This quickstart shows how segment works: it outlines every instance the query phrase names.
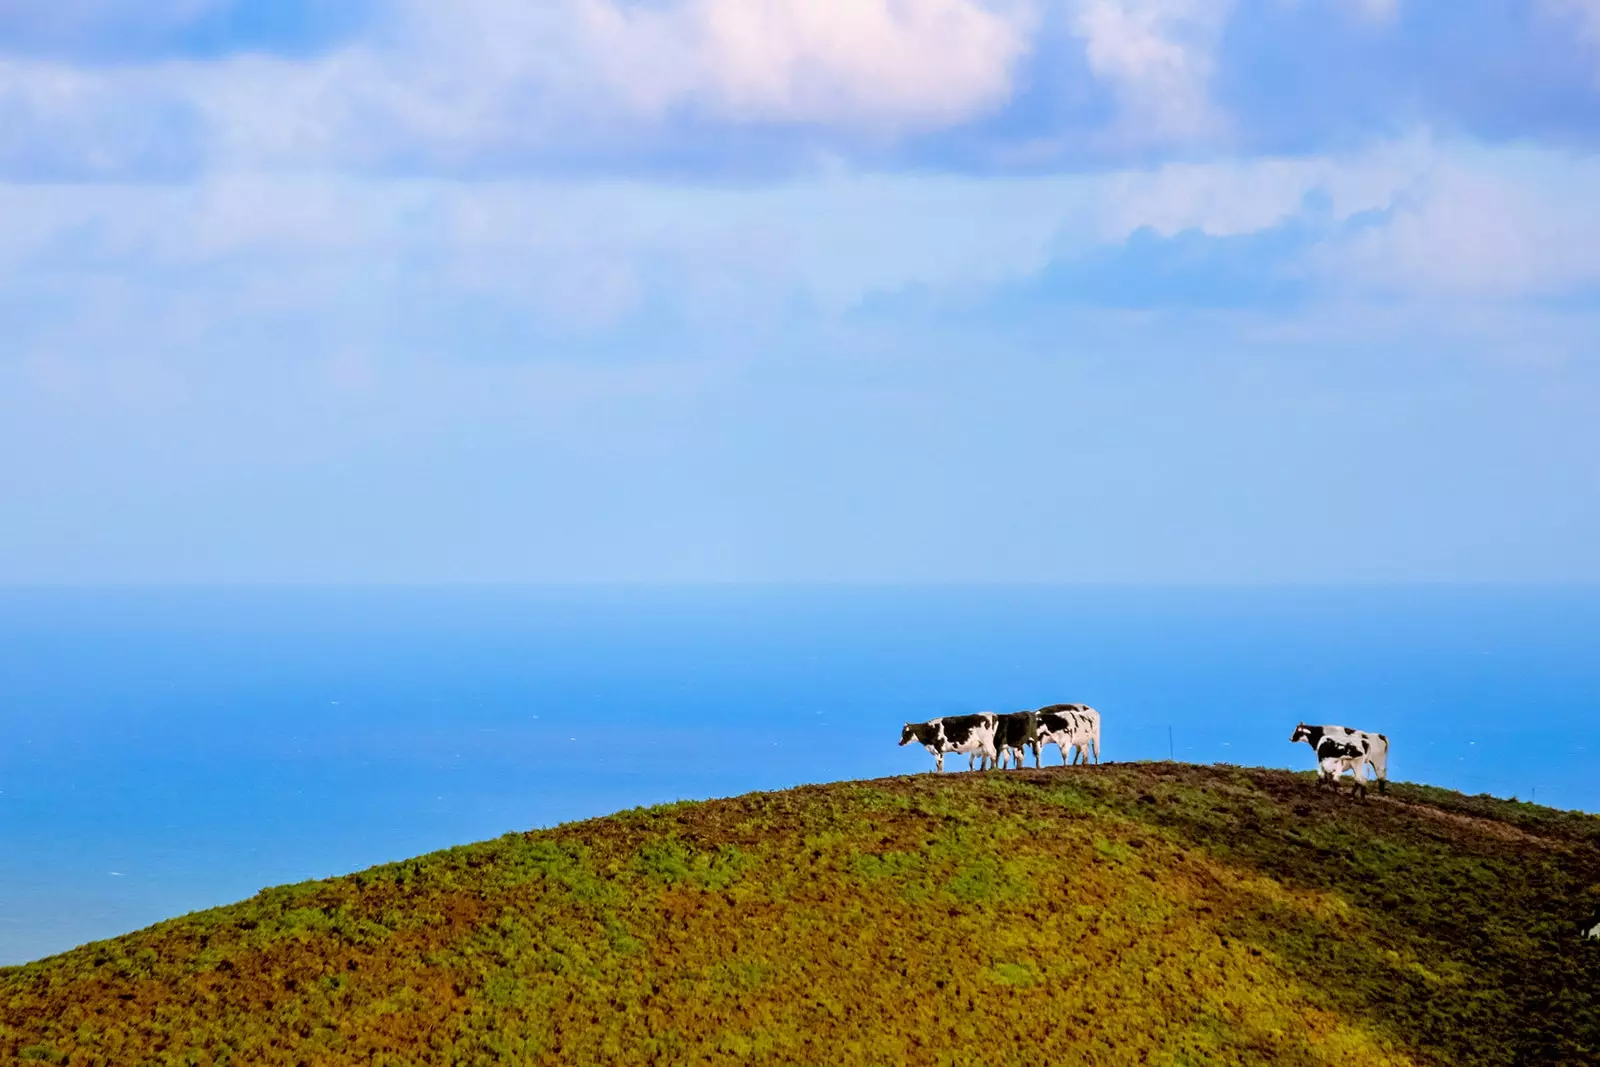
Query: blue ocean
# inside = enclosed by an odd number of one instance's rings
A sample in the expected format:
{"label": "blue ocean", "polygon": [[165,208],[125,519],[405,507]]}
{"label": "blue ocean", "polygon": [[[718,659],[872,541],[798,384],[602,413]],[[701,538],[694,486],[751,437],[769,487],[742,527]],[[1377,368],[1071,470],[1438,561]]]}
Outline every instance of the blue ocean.
{"label": "blue ocean", "polygon": [[946,714],[1087,701],[1103,712],[1105,759],[1165,759],[1310,768],[1311,751],[1286,741],[1297,721],[1341,723],[1390,735],[1392,777],[1600,811],[1600,589],[1441,587],[1338,588],[960,587],[945,588],[267,589],[28,590],[0,592],[0,964],[18,963],[287,882],[333,875],[451,845],[656,802],[932,769],[925,751],[896,746],[902,722]]}

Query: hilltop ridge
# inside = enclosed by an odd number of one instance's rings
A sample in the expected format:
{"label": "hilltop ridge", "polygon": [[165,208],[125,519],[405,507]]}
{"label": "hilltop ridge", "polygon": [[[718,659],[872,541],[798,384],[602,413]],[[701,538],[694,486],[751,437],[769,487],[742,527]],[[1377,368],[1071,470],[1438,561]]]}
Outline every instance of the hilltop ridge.
{"label": "hilltop ridge", "polygon": [[1148,763],[880,779],[661,806],[460,847],[330,880],[288,886],[0,973],[0,1061],[82,1065],[169,1064],[921,1063],[1436,1064],[1593,1064],[1600,1049],[1600,947],[1580,939],[1581,922],[1600,907],[1600,818],[1400,783],[1362,803],[1315,788],[1309,775],[1247,768]]}

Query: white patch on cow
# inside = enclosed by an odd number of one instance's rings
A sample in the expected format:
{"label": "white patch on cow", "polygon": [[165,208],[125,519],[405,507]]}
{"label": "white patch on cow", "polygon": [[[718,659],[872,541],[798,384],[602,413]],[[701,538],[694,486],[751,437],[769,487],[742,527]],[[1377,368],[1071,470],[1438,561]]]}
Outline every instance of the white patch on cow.
{"label": "white patch on cow", "polygon": [[1100,729],[1100,715],[1096,710],[1085,705],[1077,705],[1071,710],[1065,710],[1053,713],[1067,721],[1066,727],[1050,729],[1041,718],[1039,733],[1039,744],[1041,749],[1048,744],[1055,744],[1061,753],[1063,765],[1069,764],[1069,750],[1072,764],[1089,763],[1091,751],[1095,763],[1099,763]]}
{"label": "white patch on cow", "polygon": [[1597,922],[1592,928],[1588,930],[1586,937],[1591,940],[1600,941],[1600,922]]}

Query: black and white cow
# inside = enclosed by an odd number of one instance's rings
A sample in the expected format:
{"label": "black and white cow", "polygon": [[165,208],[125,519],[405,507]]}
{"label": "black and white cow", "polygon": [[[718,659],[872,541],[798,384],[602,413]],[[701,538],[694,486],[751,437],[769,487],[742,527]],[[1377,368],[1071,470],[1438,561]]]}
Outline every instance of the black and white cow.
{"label": "black and white cow", "polygon": [[1356,778],[1352,793],[1366,794],[1366,767],[1370,764],[1374,770],[1380,794],[1386,793],[1388,740],[1385,735],[1331,725],[1308,725],[1300,722],[1290,739],[1292,743],[1304,742],[1311,746],[1318,760],[1319,783],[1337,787],[1338,778],[1347,770],[1351,770]]}
{"label": "black and white cow", "polygon": [[1590,940],[1600,942],[1600,920],[1597,920],[1592,927],[1587,930],[1585,937]]}
{"label": "black and white cow", "polygon": [[969,771],[973,766],[973,759],[982,757],[985,767],[996,762],[995,736],[998,718],[994,713],[985,712],[977,714],[937,718],[924,723],[908,723],[904,725],[900,745],[904,746],[914,741],[921,744],[936,757],[936,770],[942,773],[944,757],[947,753],[965,753],[969,755]]}
{"label": "black and white cow", "polygon": [[997,716],[997,726],[995,738],[995,746],[998,753],[998,766],[1004,769],[1008,755],[1012,757],[1016,768],[1022,767],[1025,749],[1032,749],[1036,768],[1040,766],[1040,745],[1038,729],[1038,714],[1032,711],[1020,711]]}
{"label": "black and white cow", "polygon": [[1092,751],[1094,763],[1099,763],[1101,724],[1100,714],[1094,708],[1081,704],[1059,704],[1040,708],[1036,713],[1039,748],[1055,743],[1062,756],[1064,766],[1068,763],[1068,753],[1075,745],[1076,751],[1071,758],[1071,763],[1088,763]]}

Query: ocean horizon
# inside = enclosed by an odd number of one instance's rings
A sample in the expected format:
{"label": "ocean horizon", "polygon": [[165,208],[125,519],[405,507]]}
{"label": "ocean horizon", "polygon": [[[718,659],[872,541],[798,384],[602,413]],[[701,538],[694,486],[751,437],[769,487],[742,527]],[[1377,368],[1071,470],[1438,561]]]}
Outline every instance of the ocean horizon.
{"label": "ocean horizon", "polygon": [[332,876],[443,847],[664,801],[932,770],[924,750],[896,747],[901,723],[942,715],[1086,701],[1104,715],[1104,760],[1166,759],[1310,769],[1311,751],[1287,741],[1297,721],[1345,724],[1390,735],[1392,778],[1600,812],[1592,727],[1600,699],[1600,587],[1420,585],[1414,586],[1144,586],[210,587],[20,588],[0,590],[0,965],[19,963],[251,894],[268,885]]}

